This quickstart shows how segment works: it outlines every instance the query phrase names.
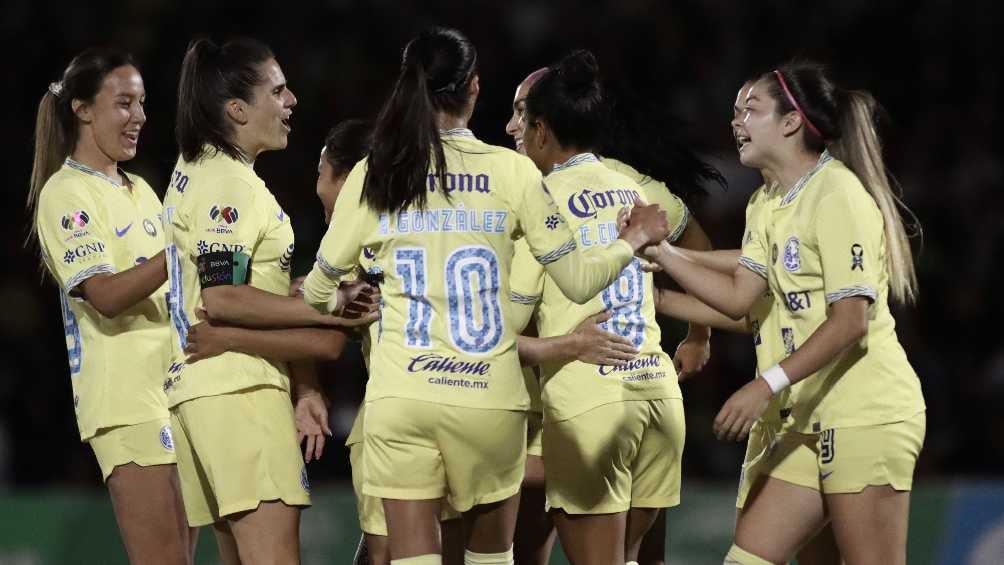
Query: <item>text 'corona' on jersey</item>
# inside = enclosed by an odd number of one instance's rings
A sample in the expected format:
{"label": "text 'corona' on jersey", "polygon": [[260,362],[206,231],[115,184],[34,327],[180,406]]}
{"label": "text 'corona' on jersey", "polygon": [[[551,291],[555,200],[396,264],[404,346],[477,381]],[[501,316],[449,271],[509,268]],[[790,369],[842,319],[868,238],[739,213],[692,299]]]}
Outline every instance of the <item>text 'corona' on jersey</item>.
{"label": "text 'corona' on jersey", "polygon": [[[471,193],[476,192],[486,194],[490,192],[490,181],[488,175],[484,174],[452,173],[445,173],[444,188],[445,193],[451,193],[455,191]],[[436,188],[439,183],[437,176],[429,173],[428,178],[429,192],[435,192]]]}

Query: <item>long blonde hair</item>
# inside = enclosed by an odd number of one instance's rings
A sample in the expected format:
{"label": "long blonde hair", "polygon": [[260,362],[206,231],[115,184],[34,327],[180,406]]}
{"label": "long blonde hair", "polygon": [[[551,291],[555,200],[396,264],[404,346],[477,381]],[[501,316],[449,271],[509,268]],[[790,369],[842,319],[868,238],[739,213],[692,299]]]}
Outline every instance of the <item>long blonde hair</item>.
{"label": "long blonde hair", "polygon": [[840,89],[831,81],[822,65],[810,62],[792,62],[760,77],[768,86],[768,92],[777,103],[778,113],[798,112],[807,127],[802,128],[804,142],[809,149],[819,152],[826,148],[853,171],[874,200],[882,215],[886,245],[886,265],[891,296],[899,303],[915,303],[919,290],[908,231],[903,219],[904,214],[910,218],[913,235],[922,235],[919,221],[902,200],[899,191],[895,189],[882,154],[882,145],[875,126],[875,117],[878,106],[873,96],[867,92]]}

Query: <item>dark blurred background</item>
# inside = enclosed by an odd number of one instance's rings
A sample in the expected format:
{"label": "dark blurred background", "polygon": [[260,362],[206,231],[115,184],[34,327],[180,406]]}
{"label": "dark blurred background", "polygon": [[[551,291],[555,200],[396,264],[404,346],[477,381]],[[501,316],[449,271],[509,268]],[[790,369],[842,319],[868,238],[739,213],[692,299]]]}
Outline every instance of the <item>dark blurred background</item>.
{"label": "dark blurred background", "polygon": [[[715,187],[691,208],[718,248],[738,247],[747,197],[760,181],[735,158],[728,126],[735,92],[746,77],[796,55],[828,62],[844,86],[871,90],[889,113],[883,128],[887,160],[924,228],[923,250],[917,245],[921,293],[917,307],[895,310],[901,339],[921,379],[928,404],[927,439],[917,473],[919,483],[932,478],[999,476],[1004,468],[1004,342],[998,336],[1002,294],[993,292],[1004,236],[1001,208],[1002,47],[989,6],[939,0],[905,2],[699,1],[531,2],[340,0],[223,3],[158,0],[56,3],[4,0],[0,34],[7,54],[3,92],[6,188],[0,195],[8,220],[0,223],[5,267],[0,274],[0,297],[6,313],[0,324],[5,362],[0,365],[0,488],[64,486],[101,487],[92,452],[77,439],[56,289],[40,280],[36,258],[22,247],[29,217],[23,209],[30,174],[35,110],[43,93],[77,51],[99,43],[129,49],[141,62],[147,93],[147,116],[138,157],[124,168],[142,174],[161,195],[176,158],[173,130],[176,85],[185,45],[200,33],[221,40],[236,34],[258,37],[271,45],[298,100],[288,149],[260,157],[256,169],[294,220],[297,240],[296,275],[307,271],[325,225],[314,191],[318,155],[326,131],[340,119],[374,116],[395,77],[403,44],[428,25],[449,25],[463,30],[478,46],[482,92],[471,128],[486,142],[512,146],[504,131],[515,87],[527,73],[580,46],[595,51],[607,76],[632,83],[689,122],[685,135],[729,178],[728,191]],[[686,475],[693,479],[735,481],[744,446],[715,442],[709,433],[713,416],[730,393],[751,377],[754,365],[749,337],[715,334],[709,367],[684,385],[688,420]],[[364,387],[357,351],[326,371],[336,429],[346,434]],[[314,484],[348,477],[347,453],[335,446],[310,469]],[[666,319],[667,347],[675,348],[684,328]]]}

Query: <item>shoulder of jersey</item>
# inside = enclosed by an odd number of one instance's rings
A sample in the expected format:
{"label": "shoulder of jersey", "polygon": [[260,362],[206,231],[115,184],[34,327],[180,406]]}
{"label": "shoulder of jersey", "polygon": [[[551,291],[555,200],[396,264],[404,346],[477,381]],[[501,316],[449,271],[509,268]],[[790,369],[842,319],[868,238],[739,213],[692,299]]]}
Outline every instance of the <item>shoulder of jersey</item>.
{"label": "shoulder of jersey", "polygon": [[135,173],[125,172],[126,177],[132,182],[134,186],[140,187],[141,189],[152,190],[152,188],[148,182],[141,176]]}
{"label": "shoulder of jersey", "polygon": [[823,168],[816,173],[816,177],[811,180],[818,185],[811,193],[815,194],[814,200],[818,201],[832,194],[843,192],[849,193],[852,197],[859,198],[863,197],[872,200],[870,196],[858,177],[841,161],[834,159]]}
{"label": "shoulder of jersey", "polygon": [[56,197],[69,193],[78,192],[83,188],[87,190],[91,190],[92,184],[86,175],[78,174],[73,171],[62,168],[58,170],[47,180],[42,189],[39,198],[44,199]]}

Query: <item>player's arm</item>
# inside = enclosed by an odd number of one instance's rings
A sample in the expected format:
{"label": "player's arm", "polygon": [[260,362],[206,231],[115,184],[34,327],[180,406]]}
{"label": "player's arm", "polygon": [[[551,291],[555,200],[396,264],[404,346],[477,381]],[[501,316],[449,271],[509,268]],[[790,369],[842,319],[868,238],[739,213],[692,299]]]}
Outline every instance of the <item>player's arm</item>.
{"label": "player's arm", "polygon": [[718,272],[732,275],[735,271],[742,251],[737,249],[721,250],[702,250],[691,248],[684,248],[681,243],[678,248],[681,254],[689,260],[695,263]]}
{"label": "player's arm", "polygon": [[[710,357],[710,346],[711,328],[708,324],[689,318],[688,332],[684,340],[678,345],[674,355],[674,363],[681,379],[703,369]],[[681,214],[684,223],[682,231],[676,239],[676,243],[680,248],[708,252],[713,249],[710,240],[697,220],[691,216],[686,206],[680,200]]]}
{"label": "player's arm", "polygon": [[83,297],[102,315],[107,318],[114,318],[148,297],[167,281],[165,254],[162,250],[149,260],[118,273],[99,273],[83,281],[78,287]]}
{"label": "player's arm", "polygon": [[338,325],[340,321],[335,317],[323,314],[307,305],[300,298],[277,295],[242,283],[236,286],[232,284],[224,284],[203,288],[201,293],[204,307],[209,319],[216,322],[255,328],[280,328],[301,326]]}
{"label": "player's arm", "polygon": [[647,258],[656,263],[676,280],[686,291],[730,318],[739,321],[747,315],[756,299],[767,290],[767,283],[765,278],[741,265],[736,266],[730,275],[710,269],[691,260],[676,247],[665,243],[647,248],[645,252]]}
{"label": "player's arm", "polygon": [[659,314],[680,320],[721,330],[739,333],[751,333],[746,317],[740,320],[733,320],[691,295],[666,289],[655,289],[656,310]]}
{"label": "player's arm", "polygon": [[639,353],[629,340],[600,328],[599,324],[609,320],[611,316],[611,312],[602,312],[587,318],[577,326],[573,332],[567,335],[543,338],[524,335],[518,336],[518,349],[521,366],[535,366],[547,362],[565,362],[577,360],[596,365],[606,364],[610,365],[630,361]]}
{"label": "player's arm", "polygon": [[335,328],[318,328],[252,329],[220,325],[208,320],[190,327],[185,351],[190,363],[227,352],[238,352],[280,361],[325,360],[334,360],[341,356],[347,338],[343,332]]}

